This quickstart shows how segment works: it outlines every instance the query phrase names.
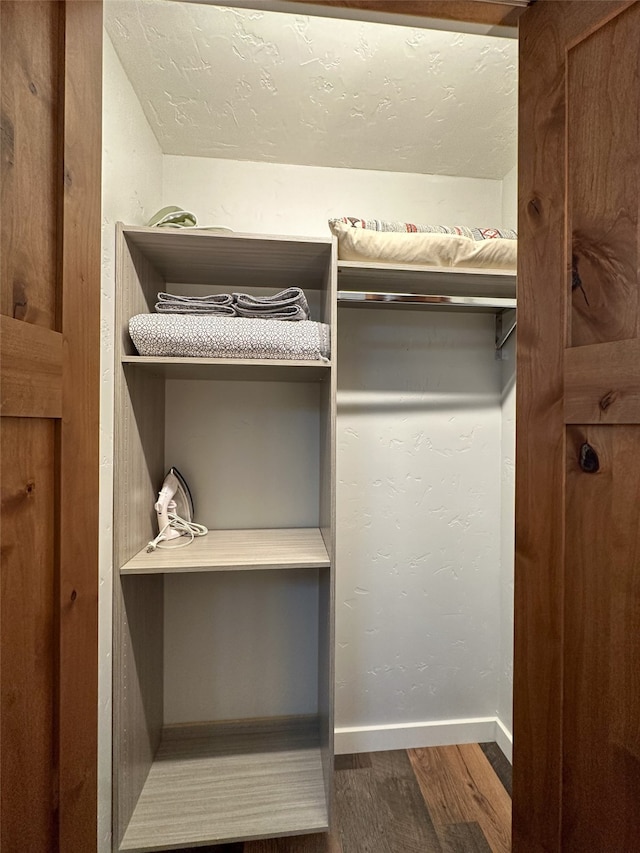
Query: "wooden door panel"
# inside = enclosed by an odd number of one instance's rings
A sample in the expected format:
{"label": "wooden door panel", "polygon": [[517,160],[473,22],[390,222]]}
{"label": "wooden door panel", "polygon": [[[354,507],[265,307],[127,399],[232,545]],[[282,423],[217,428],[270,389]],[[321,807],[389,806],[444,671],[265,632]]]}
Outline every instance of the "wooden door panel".
{"label": "wooden door panel", "polygon": [[60,215],[58,185],[60,181],[59,108],[61,65],[59,58],[61,5],[55,2],[8,2],[4,0],[0,8],[2,73],[7,84],[2,86],[1,101],[2,148],[1,157],[2,247],[11,246],[11,250],[2,252],[0,263],[2,286],[0,293],[0,314],[56,329],[58,310],[58,296],[55,284],[58,276],[58,224]]}
{"label": "wooden door panel", "polygon": [[2,517],[0,628],[2,656],[1,711],[1,729],[2,819],[0,823],[0,849],[5,853],[51,850],[55,812],[54,796],[56,771],[55,727],[56,705],[55,674],[56,663],[54,599],[56,576],[54,513],[56,428],[54,420],[3,418],[0,466],[1,509]]}
{"label": "wooden door panel", "polygon": [[565,394],[565,422],[577,424],[611,424],[640,423],[640,339],[635,339],[565,349],[564,360]]}
{"label": "wooden door panel", "polygon": [[[520,26],[518,339],[514,704],[513,853],[623,853],[640,848],[626,788],[637,781],[633,771],[613,769],[614,742],[626,741],[626,764],[633,761],[636,727],[628,721],[635,694],[637,627],[623,637],[620,617],[603,647],[596,652],[598,632],[611,623],[610,608],[621,607],[619,584],[631,583],[634,545],[614,519],[614,508],[625,453],[640,452],[640,408],[637,271],[639,118],[637,45],[640,40],[639,5],[631,2],[560,2],[540,0],[522,15]],[[602,472],[590,475],[575,467],[583,437],[602,448]],[[590,840],[576,829],[592,808],[603,824]],[[602,722],[605,705],[611,719],[599,732],[585,706],[600,691],[593,713]],[[613,773],[605,783],[587,779],[589,768]],[[623,818],[632,827],[619,846],[620,830],[613,826]],[[618,549],[616,572],[611,573],[607,548]],[[637,526],[627,508],[620,517]],[[598,586],[603,580],[610,584],[606,596]],[[615,842],[597,846],[608,834]],[[607,661],[606,680],[598,680]],[[575,255],[578,276],[571,275]]]}
{"label": "wooden door panel", "polygon": [[60,418],[62,411],[62,334],[47,328],[8,317],[0,314],[0,414],[14,416]]}
{"label": "wooden door panel", "polygon": [[0,390],[2,490],[2,577],[0,606],[2,643],[1,804],[0,837],[3,853],[92,853],[97,844],[97,625],[98,547],[101,84],[102,9],[100,0],[67,0],[36,2],[2,0],[0,7],[1,51],[1,169]]}
{"label": "wooden door panel", "polygon": [[640,56],[637,40],[640,18],[640,7],[636,6],[612,19],[569,49],[566,56],[568,225],[572,238],[573,289],[570,317],[570,338],[572,346],[635,338],[638,330],[638,218],[639,188],[637,164],[640,158],[640,140],[638,133],[640,106],[638,99],[628,97],[640,81]]}
{"label": "wooden door panel", "polygon": [[[575,426],[568,429],[567,452],[565,603],[563,765],[563,817],[562,850],[601,853],[636,850],[640,839],[640,810],[637,805],[640,788],[640,570],[640,427],[635,426]],[[600,469],[586,474],[579,465],[581,447],[587,442],[597,454]]]}

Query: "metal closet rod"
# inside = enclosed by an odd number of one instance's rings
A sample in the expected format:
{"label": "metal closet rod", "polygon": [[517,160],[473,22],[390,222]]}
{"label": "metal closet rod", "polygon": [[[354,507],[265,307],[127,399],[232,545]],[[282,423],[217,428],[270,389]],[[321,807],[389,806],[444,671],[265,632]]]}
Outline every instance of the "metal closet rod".
{"label": "metal closet rod", "polygon": [[338,302],[349,303],[390,304],[410,304],[427,307],[432,306],[438,306],[454,308],[478,308],[502,310],[516,308],[516,299],[505,297],[462,296],[428,295],[409,293],[398,293],[347,291],[340,290],[337,294]]}

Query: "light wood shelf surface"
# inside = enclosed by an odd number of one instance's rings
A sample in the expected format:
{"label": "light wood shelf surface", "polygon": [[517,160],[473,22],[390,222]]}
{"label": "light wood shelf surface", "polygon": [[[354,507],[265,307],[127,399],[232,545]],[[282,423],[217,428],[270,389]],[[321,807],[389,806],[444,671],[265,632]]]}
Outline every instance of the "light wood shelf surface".
{"label": "light wood shelf surface", "polygon": [[316,718],[289,718],[273,721],[248,721],[241,723],[202,724],[165,727],[161,744],[120,847],[121,851],[134,852],[168,850],[180,847],[325,831],[328,825],[326,799]]}
{"label": "light wood shelf surface", "polygon": [[212,232],[204,230],[168,229],[122,226],[123,233],[128,243],[139,248],[166,282],[212,285],[220,285],[231,290],[251,286],[283,289],[292,286],[322,290],[326,271],[331,259],[332,237],[321,238]]}
{"label": "light wood shelf surface", "polygon": [[285,529],[261,529],[211,530],[206,536],[197,538],[188,546],[176,549],[162,548],[150,553],[143,549],[123,566],[119,572],[124,575],[142,574],[259,570],[298,568],[324,568],[331,564],[320,530],[316,528],[289,528]]}
{"label": "light wood shelf surface", "polygon": [[286,381],[309,382],[323,381],[329,377],[330,362],[294,360],[167,357],[159,357],[127,355],[122,357],[122,362],[125,367],[131,365],[168,379],[227,380],[250,381]]}
{"label": "light wood shelf surface", "polygon": [[450,268],[415,265],[382,264],[352,261],[338,261],[338,290],[373,291],[381,291],[393,293],[403,293],[407,292],[447,296],[509,297],[513,298],[516,294],[516,272],[503,270]]}

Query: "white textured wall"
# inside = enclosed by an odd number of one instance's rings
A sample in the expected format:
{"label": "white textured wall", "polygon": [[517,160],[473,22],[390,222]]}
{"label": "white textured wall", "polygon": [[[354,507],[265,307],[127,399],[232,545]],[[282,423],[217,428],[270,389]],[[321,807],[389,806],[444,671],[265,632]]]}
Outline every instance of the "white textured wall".
{"label": "white textured wall", "polygon": [[112,556],[113,388],[114,291],[115,223],[120,220],[130,224],[144,224],[161,204],[162,169],[162,155],[129,82],[122,68],[109,38],[105,34],[103,69],[103,140],[102,219],[101,384],[100,489],[99,706],[98,774],[99,778],[98,815],[99,850],[104,853],[110,849],[111,799],[111,642]]}
{"label": "white textured wall", "polygon": [[501,223],[502,182],[495,180],[322,167],[311,167],[164,155],[164,203],[181,205],[193,211],[202,225],[224,225],[240,232],[325,236],[329,235],[327,218],[344,215],[421,222],[495,226]]}
{"label": "white textured wall", "polygon": [[337,727],[386,726],[495,716],[499,660],[500,486],[500,366],[493,354],[494,316],[342,308],[339,314],[337,673]]}
{"label": "white textured wall", "polygon": [[502,223],[504,227],[517,229],[517,186],[518,178],[516,165],[505,175],[502,181]]}

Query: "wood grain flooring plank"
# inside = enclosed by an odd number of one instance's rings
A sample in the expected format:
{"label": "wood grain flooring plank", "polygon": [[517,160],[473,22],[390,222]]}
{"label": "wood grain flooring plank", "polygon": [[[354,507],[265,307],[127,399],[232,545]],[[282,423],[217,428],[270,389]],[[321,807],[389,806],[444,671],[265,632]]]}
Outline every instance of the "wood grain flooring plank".
{"label": "wood grain flooring plank", "polygon": [[440,853],[441,846],[407,755],[405,751],[389,751],[349,757],[338,763],[356,768],[336,771],[335,778],[337,827],[342,843],[343,853],[427,853]]}
{"label": "wood grain flooring plank", "polygon": [[511,849],[511,800],[479,746],[474,744],[457,747],[470,781],[476,788],[473,798],[478,807],[476,819],[482,830],[492,850],[510,853]]}
{"label": "wood grain flooring plank", "polygon": [[337,832],[333,833],[327,833],[271,839],[257,841],[245,842],[243,853],[344,853]]}
{"label": "wood grain flooring plank", "polygon": [[380,815],[373,769],[341,770],[334,777],[334,817],[344,853],[395,853],[385,832]]}
{"label": "wood grain flooring plank", "polygon": [[441,841],[445,842],[446,828],[453,824],[478,822],[491,848],[494,853],[511,853],[511,803],[509,797],[480,748],[477,744],[462,745],[408,750],[409,756],[424,798]]}
{"label": "wood grain flooring plank", "polygon": [[442,850],[439,839],[405,750],[372,754],[373,777],[378,808],[390,848],[395,853],[438,853]]}
{"label": "wood grain flooring plank", "polygon": [[371,769],[371,758],[369,753],[358,753],[354,754],[334,755],[334,768],[336,772],[344,770]]}
{"label": "wood grain flooring plank", "polygon": [[[413,769],[406,750],[392,750],[364,754],[367,756],[376,777],[380,779],[395,778],[400,778],[417,783]],[[418,791],[420,786],[416,786]]]}
{"label": "wood grain flooring plank", "polygon": [[508,794],[511,796],[512,792],[512,766],[496,742],[479,743],[479,745]]}
{"label": "wood grain flooring plank", "polygon": [[443,830],[443,853],[492,853],[492,849],[489,845],[477,821],[450,825]]}

